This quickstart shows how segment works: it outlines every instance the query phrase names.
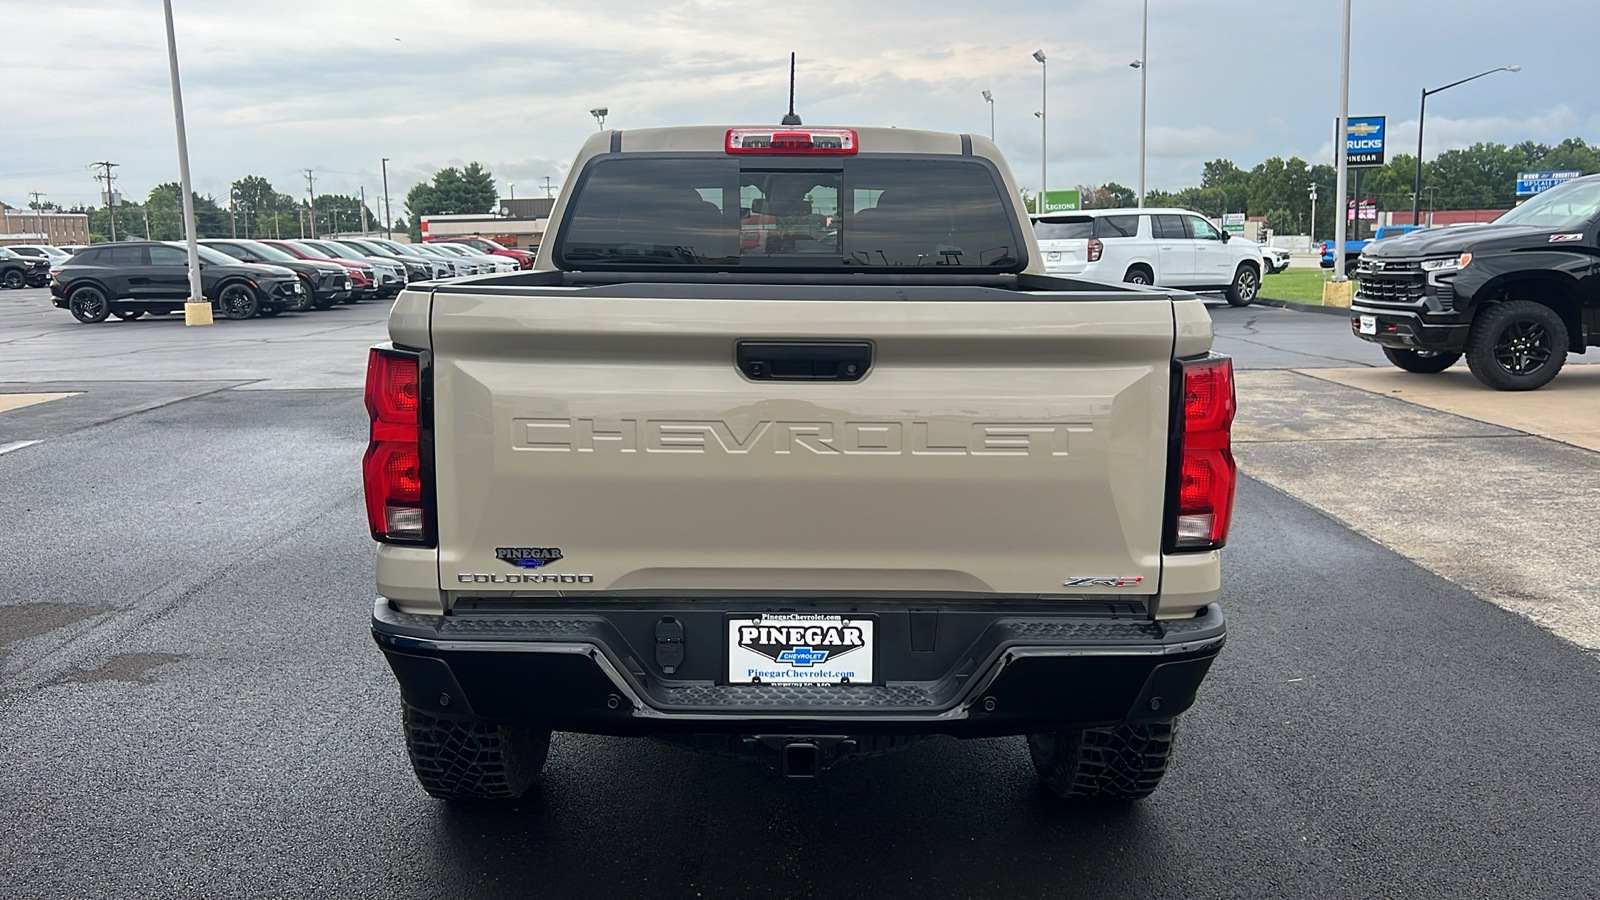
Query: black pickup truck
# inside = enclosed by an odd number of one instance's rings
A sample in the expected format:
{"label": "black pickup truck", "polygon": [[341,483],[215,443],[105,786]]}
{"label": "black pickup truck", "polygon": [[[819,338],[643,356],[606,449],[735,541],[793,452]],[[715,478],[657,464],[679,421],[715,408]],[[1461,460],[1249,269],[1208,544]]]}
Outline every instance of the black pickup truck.
{"label": "black pickup truck", "polygon": [[1371,244],[1362,254],[1355,274],[1360,283],[1352,306],[1351,328],[1357,337],[1380,344],[1389,361],[1408,372],[1441,373],[1465,355],[1472,374],[1485,385],[1498,390],[1534,390],[1548,383],[1561,370],[1568,352],[1582,353],[1600,340],[1600,174],[1571,181],[1536,196],[1485,226],[1428,230]]}

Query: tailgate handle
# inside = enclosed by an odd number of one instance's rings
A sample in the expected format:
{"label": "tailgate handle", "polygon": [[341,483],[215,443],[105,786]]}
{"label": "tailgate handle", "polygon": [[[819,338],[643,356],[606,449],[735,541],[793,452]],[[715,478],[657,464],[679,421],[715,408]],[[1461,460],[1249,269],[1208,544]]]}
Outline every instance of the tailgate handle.
{"label": "tailgate handle", "polygon": [[736,343],[736,360],[738,368],[748,377],[754,380],[814,381],[829,380],[853,382],[863,377],[871,366],[874,345],[865,341],[771,341],[743,340]]}

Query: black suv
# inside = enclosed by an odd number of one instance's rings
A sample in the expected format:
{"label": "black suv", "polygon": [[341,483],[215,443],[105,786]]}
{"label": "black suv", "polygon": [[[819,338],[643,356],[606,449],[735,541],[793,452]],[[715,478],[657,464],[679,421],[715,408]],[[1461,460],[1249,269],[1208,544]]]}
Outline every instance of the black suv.
{"label": "black suv", "polygon": [[247,239],[206,239],[199,242],[201,246],[208,247],[242,262],[281,267],[292,270],[300,277],[304,291],[297,305],[291,306],[289,311],[298,312],[312,309],[328,309],[350,297],[353,287],[348,270],[336,263],[302,259],[274,246]]}
{"label": "black suv", "polygon": [[43,259],[36,259],[19,254],[4,247],[0,247],[0,285],[12,289],[19,289],[25,287],[42,287],[49,281],[50,261]]}
{"label": "black suv", "polygon": [[1360,280],[1352,307],[1351,329],[1360,338],[1380,344],[1389,362],[1410,372],[1440,373],[1465,355],[1471,372],[1483,384],[1499,390],[1533,390],[1555,378],[1569,352],[1584,353],[1587,347],[1600,345],[1600,175],[1572,180],[1538,195],[1487,225],[1427,230],[1372,243],[1362,252],[1355,275]]}
{"label": "black suv", "polygon": [[[79,321],[88,324],[103,322],[111,313],[129,321],[145,314],[181,311],[189,295],[187,252],[183,246],[158,242],[122,242],[86,248],[60,267],[49,285],[56,306],[69,309]],[[272,316],[296,304],[303,287],[295,273],[285,268],[242,263],[207,247],[199,247],[203,294],[220,314],[229,319],[247,319],[259,314]]]}

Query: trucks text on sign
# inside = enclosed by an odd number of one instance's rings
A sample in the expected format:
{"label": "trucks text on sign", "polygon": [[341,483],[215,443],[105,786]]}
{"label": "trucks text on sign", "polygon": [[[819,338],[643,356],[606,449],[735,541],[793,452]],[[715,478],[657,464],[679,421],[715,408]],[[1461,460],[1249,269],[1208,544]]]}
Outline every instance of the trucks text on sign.
{"label": "trucks text on sign", "polygon": [[1346,126],[1346,142],[1347,162],[1349,166],[1381,166],[1385,164],[1385,150],[1386,116],[1348,118]]}

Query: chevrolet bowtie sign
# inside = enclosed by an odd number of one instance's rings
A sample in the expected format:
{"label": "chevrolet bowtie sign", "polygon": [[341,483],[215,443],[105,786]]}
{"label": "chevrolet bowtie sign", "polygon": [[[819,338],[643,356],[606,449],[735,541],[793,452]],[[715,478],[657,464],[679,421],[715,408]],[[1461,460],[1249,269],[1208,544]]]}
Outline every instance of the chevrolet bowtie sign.
{"label": "chevrolet bowtie sign", "polygon": [[1385,164],[1385,150],[1384,146],[1386,116],[1351,118],[1347,120],[1346,148],[1348,166],[1381,166]]}

